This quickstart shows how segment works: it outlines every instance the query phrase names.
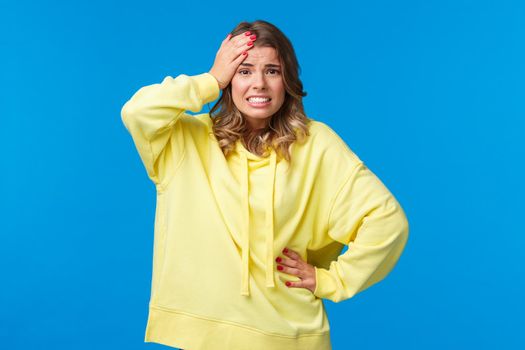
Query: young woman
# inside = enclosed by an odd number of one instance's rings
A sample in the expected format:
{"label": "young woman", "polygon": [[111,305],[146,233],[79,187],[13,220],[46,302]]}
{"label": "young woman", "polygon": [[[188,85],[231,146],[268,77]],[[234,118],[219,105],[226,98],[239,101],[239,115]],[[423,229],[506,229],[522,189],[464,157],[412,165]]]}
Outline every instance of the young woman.
{"label": "young woman", "polygon": [[[408,221],[402,208],[392,194],[365,164],[327,124],[306,117],[301,99],[306,95],[299,77],[299,67],[292,44],[280,30],[268,22],[259,20],[251,23],[242,22],[223,40],[209,72],[191,76],[180,74],[175,78],[168,76],[160,83],[141,87],[122,108],[122,120],[131,135],[149,176],[156,186],[157,192],[151,295],[145,341],[194,350],[223,349],[242,349],[331,350],[330,329],[322,299],[339,302],[350,298],[381,280],[392,270],[401,255],[408,237]],[[209,113],[190,115],[187,111],[200,112],[203,105],[219,98]],[[349,250],[340,254],[346,244]]]}

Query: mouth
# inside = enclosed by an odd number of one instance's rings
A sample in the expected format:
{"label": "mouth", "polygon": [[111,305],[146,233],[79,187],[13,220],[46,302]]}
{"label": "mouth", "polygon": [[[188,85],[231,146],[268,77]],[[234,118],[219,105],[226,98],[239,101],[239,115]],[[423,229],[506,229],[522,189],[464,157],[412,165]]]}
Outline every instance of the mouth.
{"label": "mouth", "polygon": [[250,98],[247,98],[246,100],[250,106],[251,106],[255,108],[262,108],[267,106],[271,104],[271,98],[263,99],[252,99],[252,101],[250,101]]}

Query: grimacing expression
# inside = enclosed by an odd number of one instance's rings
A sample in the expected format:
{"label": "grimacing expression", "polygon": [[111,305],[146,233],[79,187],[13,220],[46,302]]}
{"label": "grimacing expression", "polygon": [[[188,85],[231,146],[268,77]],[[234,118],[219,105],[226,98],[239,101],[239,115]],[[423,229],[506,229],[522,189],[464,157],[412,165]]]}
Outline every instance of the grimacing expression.
{"label": "grimacing expression", "polygon": [[[265,127],[270,120],[270,117],[278,111],[284,102],[285,96],[285,90],[282,77],[282,70],[276,50],[271,47],[254,47],[248,51],[248,56],[241,63],[238,67],[231,81],[232,95],[234,103],[248,123],[253,129]],[[250,96],[261,96],[264,98],[249,101]]]}

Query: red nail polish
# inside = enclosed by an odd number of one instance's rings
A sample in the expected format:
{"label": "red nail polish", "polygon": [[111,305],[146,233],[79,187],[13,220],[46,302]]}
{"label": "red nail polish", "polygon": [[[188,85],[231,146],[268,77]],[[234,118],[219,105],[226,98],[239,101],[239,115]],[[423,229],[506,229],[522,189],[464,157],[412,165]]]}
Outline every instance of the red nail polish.
{"label": "red nail polish", "polygon": [[286,249],[285,247],[283,250],[284,253],[287,253],[288,251],[287,247]]}
{"label": "red nail polish", "polygon": [[252,33],[249,31],[248,31],[244,33],[246,34],[244,35],[248,36]]}
{"label": "red nail polish", "polygon": [[277,267],[278,270],[283,270],[283,266],[279,265]]}
{"label": "red nail polish", "polygon": [[284,284],[287,284],[285,285],[289,287],[291,284],[292,283],[288,281]]}
{"label": "red nail polish", "polygon": [[277,262],[281,262],[282,259],[279,257],[277,257],[276,260]]}

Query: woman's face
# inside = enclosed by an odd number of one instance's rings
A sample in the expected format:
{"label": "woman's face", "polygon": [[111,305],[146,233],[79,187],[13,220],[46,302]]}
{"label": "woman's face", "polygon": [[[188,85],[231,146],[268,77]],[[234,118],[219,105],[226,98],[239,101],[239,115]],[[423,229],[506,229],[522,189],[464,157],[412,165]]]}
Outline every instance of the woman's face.
{"label": "woman's face", "polygon": [[[233,101],[237,108],[245,119],[251,129],[258,129],[267,126],[270,120],[272,115],[278,111],[284,102],[285,96],[285,91],[282,78],[280,63],[275,49],[270,47],[252,47],[248,52],[248,57],[242,61],[231,80]],[[250,96],[260,96],[271,99],[268,103],[266,100],[260,100],[249,101]]]}

